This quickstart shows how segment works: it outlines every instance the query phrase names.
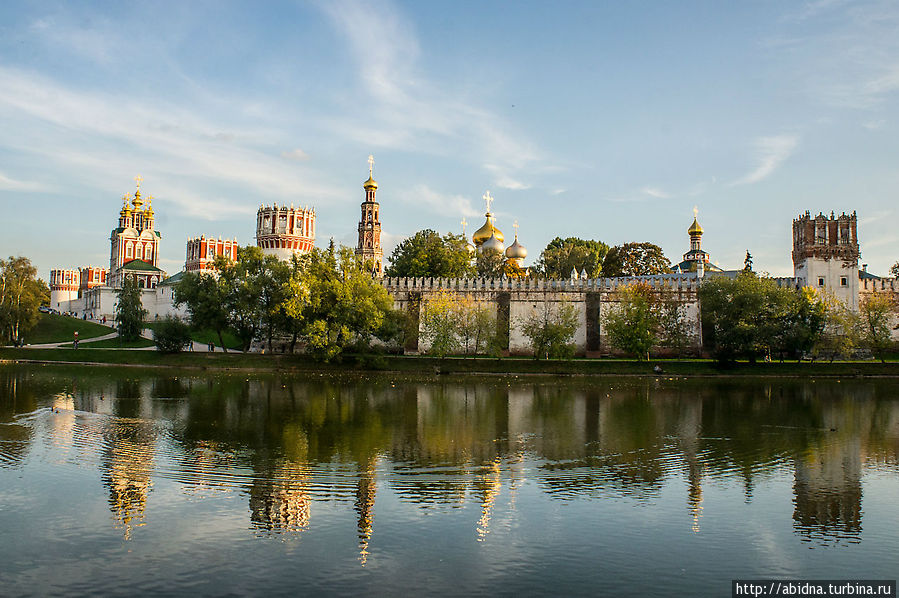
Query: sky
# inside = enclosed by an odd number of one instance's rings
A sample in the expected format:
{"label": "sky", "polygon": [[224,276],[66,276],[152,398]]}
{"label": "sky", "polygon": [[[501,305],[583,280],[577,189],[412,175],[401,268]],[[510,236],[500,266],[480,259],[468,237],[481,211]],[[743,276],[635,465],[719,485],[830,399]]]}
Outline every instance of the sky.
{"label": "sky", "polygon": [[459,233],[464,216],[470,234],[484,222],[484,192],[490,189],[498,225],[511,243],[515,219],[531,265],[551,238],[575,236],[616,244],[640,240],[659,244],[674,264],[687,251],[694,206],[705,231],[703,247],[722,268],[740,268],[749,249],[757,271],[791,276],[791,221],[801,213],[857,211],[863,264],[882,276],[899,257],[896,197],[899,175],[899,3],[888,1],[607,2],[361,1],[22,2],[0,1],[0,254],[29,256],[45,280],[55,267],[109,266],[109,231],[116,226],[122,195],[132,192],[139,173],[144,194],[151,194],[161,240],[159,265],[173,275],[183,267],[186,239],[204,234],[255,244],[255,212],[262,203],[316,207],[318,247],[334,240],[354,247],[369,157],[373,153],[386,256],[398,242],[424,228]]}

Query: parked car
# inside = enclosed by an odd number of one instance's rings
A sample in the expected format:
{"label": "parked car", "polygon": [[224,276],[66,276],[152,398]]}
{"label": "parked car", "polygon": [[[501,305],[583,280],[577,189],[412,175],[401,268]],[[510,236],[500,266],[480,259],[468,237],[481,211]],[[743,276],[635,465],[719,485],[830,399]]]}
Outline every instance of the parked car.
{"label": "parked car", "polygon": [[40,306],[38,311],[41,313],[49,314],[53,312],[53,311],[50,307],[44,306]]}

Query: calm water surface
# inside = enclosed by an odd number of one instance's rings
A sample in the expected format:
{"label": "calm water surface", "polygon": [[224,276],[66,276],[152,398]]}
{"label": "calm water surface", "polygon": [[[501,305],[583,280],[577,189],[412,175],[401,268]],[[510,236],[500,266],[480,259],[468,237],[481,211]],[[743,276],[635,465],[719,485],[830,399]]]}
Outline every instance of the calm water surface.
{"label": "calm water surface", "polygon": [[357,594],[685,596],[729,596],[731,578],[897,578],[899,562],[899,383],[889,380],[534,379],[518,378],[412,379],[407,377],[167,373],[81,368],[0,366],[0,595],[296,595]]}

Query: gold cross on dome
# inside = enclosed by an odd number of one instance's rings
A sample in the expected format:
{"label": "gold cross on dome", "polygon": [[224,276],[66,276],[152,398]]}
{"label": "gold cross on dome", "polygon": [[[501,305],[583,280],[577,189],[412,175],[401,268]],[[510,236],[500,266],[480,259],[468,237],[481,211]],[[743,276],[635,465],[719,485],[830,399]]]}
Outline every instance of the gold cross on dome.
{"label": "gold cross on dome", "polygon": [[517,238],[518,228],[519,230],[519,225],[517,220],[516,219],[513,223],[513,227],[515,230],[515,234]]}
{"label": "gold cross on dome", "polygon": [[139,174],[133,179],[136,181],[138,191],[140,188],[141,183],[143,179]]}
{"label": "gold cross on dome", "polygon": [[490,213],[491,205],[491,204],[494,200],[494,198],[490,195],[490,191],[488,189],[485,194],[482,196],[485,201],[487,209],[487,212]]}
{"label": "gold cross on dome", "polygon": [[694,215],[694,219],[698,218],[698,206],[695,206],[694,204],[693,211]]}
{"label": "gold cross on dome", "polygon": [[373,174],[373,167],[374,159],[372,154],[370,154],[368,158],[368,162],[370,171],[370,178]]}
{"label": "gold cross on dome", "polygon": [[465,222],[465,218],[463,215],[462,220],[462,235],[464,238],[465,234],[465,227],[469,225],[467,224],[469,223]]}

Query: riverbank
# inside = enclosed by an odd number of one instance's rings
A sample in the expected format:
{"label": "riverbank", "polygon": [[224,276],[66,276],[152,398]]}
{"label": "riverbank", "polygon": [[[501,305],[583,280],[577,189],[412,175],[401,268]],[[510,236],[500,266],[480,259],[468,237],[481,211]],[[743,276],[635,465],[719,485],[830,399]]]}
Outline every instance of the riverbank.
{"label": "riverbank", "polygon": [[304,356],[231,353],[194,353],[164,354],[153,351],[94,349],[28,349],[0,348],[0,363],[26,363],[73,364],[99,366],[155,367],[209,370],[272,371],[374,371],[435,374],[550,375],[600,376],[613,375],[659,376],[654,369],[658,365],[665,376],[732,376],[845,377],[850,376],[873,377],[899,377],[899,362],[854,362],[816,363],[803,362],[747,363],[742,361],[726,368],[711,360],[655,360],[647,362],[615,359],[583,359],[540,361],[528,358],[437,358],[422,356],[379,355],[375,356],[345,356],[341,362],[322,363]]}

